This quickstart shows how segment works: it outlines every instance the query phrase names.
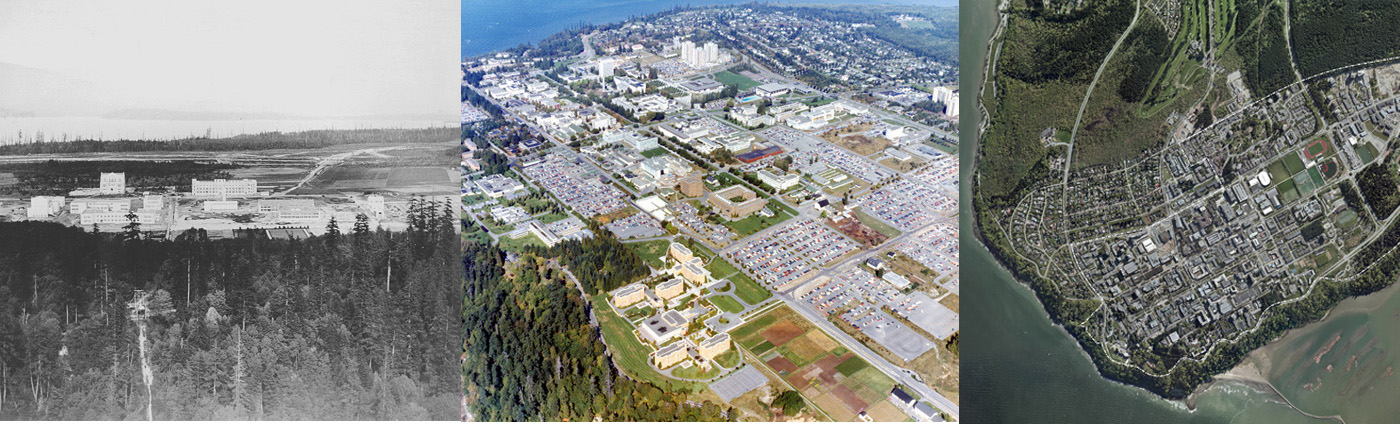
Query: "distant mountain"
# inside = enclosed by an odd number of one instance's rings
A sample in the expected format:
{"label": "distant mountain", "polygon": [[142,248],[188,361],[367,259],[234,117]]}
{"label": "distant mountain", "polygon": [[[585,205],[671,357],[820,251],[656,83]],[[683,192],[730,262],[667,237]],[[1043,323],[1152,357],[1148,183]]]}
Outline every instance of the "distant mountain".
{"label": "distant mountain", "polygon": [[189,121],[253,120],[284,120],[315,119],[319,118],[298,115],[271,113],[202,112],[198,111],[181,111],[162,109],[129,108],[131,109],[120,109],[101,114],[102,119],[150,120]]}
{"label": "distant mountain", "polygon": [[55,72],[8,63],[0,62],[0,94],[0,115],[7,116],[94,116],[113,108],[114,103],[111,94],[98,91],[92,83]]}

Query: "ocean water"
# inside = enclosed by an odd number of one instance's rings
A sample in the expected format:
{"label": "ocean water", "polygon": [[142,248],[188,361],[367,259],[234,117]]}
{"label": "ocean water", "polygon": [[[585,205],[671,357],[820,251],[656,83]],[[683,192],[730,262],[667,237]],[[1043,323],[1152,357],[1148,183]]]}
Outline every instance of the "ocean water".
{"label": "ocean water", "polygon": [[[462,57],[467,58],[517,46],[522,43],[534,43],[550,35],[581,24],[602,24],[625,20],[631,17],[655,13],[678,6],[703,6],[746,3],[752,0],[523,0],[506,1],[463,0],[461,9],[462,35]],[[958,6],[958,0],[893,0],[873,1],[851,0],[776,0],[769,3],[878,4],[904,4],[946,6]]]}
{"label": "ocean water", "polygon": [[37,133],[43,132],[45,140],[55,141],[84,139],[107,140],[130,139],[163,140],[202,136],[207,133],[216,138],[275,131],[288,132],[333,129],[422,128],[459,125],[450,121],[380,119],[376,120],[329,119],[187,120],[111,119],[96,117],[0,117],[0,144],[14,143],[23,135],[23,141],[32,141]]}

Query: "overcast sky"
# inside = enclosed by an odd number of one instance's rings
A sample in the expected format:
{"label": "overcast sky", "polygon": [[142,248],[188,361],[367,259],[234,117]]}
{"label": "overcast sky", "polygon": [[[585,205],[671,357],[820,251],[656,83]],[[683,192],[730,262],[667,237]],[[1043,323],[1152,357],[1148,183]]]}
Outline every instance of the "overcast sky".
{"label": "overcast sky", "polygon": [[453,120],[458,112],[459,3],[450,0],[416,1],[319,0],[269,1],[136,0],[132,1],[0,0],[0,62],[54,73],[87,84],[94,102],[113,102],[109,109],[128,108],[162,109],[191,112],[269,113],[321,117],[352,117],[370,115],[444,115]]}

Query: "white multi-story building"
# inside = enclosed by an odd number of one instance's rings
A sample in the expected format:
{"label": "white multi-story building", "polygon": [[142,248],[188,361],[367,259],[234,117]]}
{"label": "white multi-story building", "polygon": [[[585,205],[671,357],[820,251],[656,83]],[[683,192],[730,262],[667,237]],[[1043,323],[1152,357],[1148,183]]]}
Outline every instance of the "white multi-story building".
{"label": "white multi-story building", "polygon": [[645,151],[658,148],[660,143],[656,137],[643,136],[635,131],[627,130],[612,130],[614,131],[603,132],[601,140],[605,146],[607,144],[620,143],[638,151]]}
{"label": "white multi-story building", "polygon": [[951,116],[958,116],[959,108],[958,109],[959,101],[958,92],[946,87],[937,87],[933,89],[933,100],[937,102],[942,102],[946,107],[945,114]]}
{"label": "white multi-story building", "polygon": [[72,201],[70,205],[70,213],[77,214],[82,214],[92,212],[102,212],[125,213],[131,210],[131,199],[78,199]]}
{"label": "white multi-story building", "polygon": [[47,218],[58,214],[64,206],[66,199],[61,196],[37,196],[32,198],[27,213],[28,218]]}
{"label": "white multi-story building", "polygon": [[191,192],[193,197],[226,197],[249,196],[257,194],[257,185],[256,180],[250,179],[228,180],[223,179],[205,180],[193,179]]}
{"label": "white multi-story building", "polygon": [[148,195],[143,196],[141,210],[146,211],[153,211],[162,210],[164,207],[164,195],[152,195],[148,194]]}
{"label": "white multi-story building", "polygon": [[100,173],[99,193],[105,195],[124,194],[126,190],[126,182],[124,173]]}
{"label": "white multi-story building", "polygon": [[779,191],[785,190],[798,184],[800,179],[799,175],[786,174],[778,175],[766,169],[758,170],[757,175],[760,181],[770,186]]}
{"label": "white multi-story building", "polygon": [[598,59],[597,67],[599,78],[605,78],[613,76],[616,64],[613,58],[605,58]]}
{"label": "white multi-story building", "polygon": [[154,212],[96,212],[91,211],[80,214],[80,224],[85,227],[93,225],[114,224],[128,224],[131,220],[131,215],[134,214],[136,222],[142,224],[155,224],[160,222],[161,214]]}

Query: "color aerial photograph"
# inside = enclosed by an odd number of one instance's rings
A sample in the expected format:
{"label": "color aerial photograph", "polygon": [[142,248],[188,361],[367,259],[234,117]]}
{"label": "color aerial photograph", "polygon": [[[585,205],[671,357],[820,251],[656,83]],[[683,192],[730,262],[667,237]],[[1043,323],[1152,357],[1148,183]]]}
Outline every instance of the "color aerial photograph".
{"label": "color aerial photograph", "polygon": [[457,420],[460,268],[457,186],[460,181],[456,55],[459,12],[456,4],[343,1],[136,1],[7,1],[0,5],[0,371],[0,420]]}
{"label": "color aerial photograph", "polygon": [[751,3],[719,1],[470,2],[461,3],[462,247],[464,266],[461,354],[462,418],[467,421],[958,421],[960,396],[958,199],[959,103],[958,5],[956,1]]}
{"label": "color aerial photograph", "polygon": [[1122,0],[1092,1],[980,0],[963,2],[963,62],[979,64],[967,80],[971,113],[962,123],[978,140],[965,156],[970,176],[962,215],[969,252],[961,266],[970,279],[967,378],[969,415],[977,422],[1176,423],[1230,423],[1395,422],[1400,382],[1393,370],[1400,362],[1400,294],[1394,284],[1400,274],[1396,140],[1400,117],[1400,3],[1380,1]]}

